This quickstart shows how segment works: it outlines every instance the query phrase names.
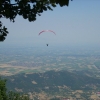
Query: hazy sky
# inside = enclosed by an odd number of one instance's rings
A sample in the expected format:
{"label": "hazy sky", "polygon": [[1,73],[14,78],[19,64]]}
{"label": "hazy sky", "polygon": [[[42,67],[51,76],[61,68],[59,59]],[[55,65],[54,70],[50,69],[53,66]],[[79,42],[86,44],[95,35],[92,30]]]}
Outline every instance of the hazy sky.
{"label": "hazy sky", "polygon": [[[71,0],[68,7],[59,7],[59,6],[53,9],[55,10],[51,11],[46,11],[39,16],[38,16],[36,21],[34,22],[28,22],[28,20],[24,20],[21,16],[19,18],[19,16],[15,19],[15,23],[10,22],[9,19],[2,19],[3,25],[5,25],[8,29],[9,33],[5,41],[0,43],[0,45],[8,45],[12,44],[17,45],[35,45],[39,44],[44,45],[47,43],[48,43],[51,45],[58,45],[56,44],[63,45],[61,44],[74,46],[77,45],[95,45],[100,46],[100,0],[73,0],[72,2]],[[52,33],[48,32],[44,33],[39,36],[38,35],[39,32],[43,30],[47,30],[48,29],[52,30],[57,34],[55,35]]]}

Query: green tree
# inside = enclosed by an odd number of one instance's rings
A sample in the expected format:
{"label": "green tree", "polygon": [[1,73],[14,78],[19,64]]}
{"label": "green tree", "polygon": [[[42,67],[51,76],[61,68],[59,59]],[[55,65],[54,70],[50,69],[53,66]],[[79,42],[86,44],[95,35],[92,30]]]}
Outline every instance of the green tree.
{"label": "green tree", "polygon": [[[17,15],[19,15],[23,17],[24,19],[28,19],[31,23],[31,21],[35,21],[36,20],[36,16],[39,15],[40,17],[41,13],[43,13],[45,11],[49,10],[53,10],[52,8],[56,7],[58,4],[62,7],[63,6],[68,6],[69,4],[69,0],[0,0],[0,18],[5,18],[10,19],[11,22],[15,22],[15,19]],[[4,41],[6,36],[7,36],[8,32],[6,27],[2,25],[2,23],[0,20],[0,41]]]}
{"label": "green tree", "polygon": [[6,80],[4,80],[0,78],[0,100],[7,100],[6,89],[7,91],[6,86]]}
{"label": "green tree", "polygon": [[13,92],[11,91],[7,92],[6,85],[6,80],[5,79],[1,79],[0,77],[0,100],[29,100],[29,96],[27,95],[22,94]]}

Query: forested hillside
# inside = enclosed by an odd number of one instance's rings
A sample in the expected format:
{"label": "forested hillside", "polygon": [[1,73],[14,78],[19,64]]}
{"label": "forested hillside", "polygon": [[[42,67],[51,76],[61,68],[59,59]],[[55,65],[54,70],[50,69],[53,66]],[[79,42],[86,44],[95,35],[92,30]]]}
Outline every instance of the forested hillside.
{"label": "forested hillside", "polygon": [[62,87],[66,86],[68,88],[66,89],[77,90],[90,90],[94,88],[94,86],[97,87],[99,87],[100,83],[100,79],[98,78],[99,79],[92,77],[90,77],[92,76],[88,74],[92,74],[91,73],[84,71],[81,72],[77,71],[70,72],[68,71],[52,71],[54,70],[43,73],[39,73],[27,74],[20,74],[6,77],[4,77],[8,79],[7,82],[7,88],[10,90],[14,90],[12,91],[19,90],[22,92],[39,92],[43,91],[48,92],[58,92],[60,91],[60,87]]}

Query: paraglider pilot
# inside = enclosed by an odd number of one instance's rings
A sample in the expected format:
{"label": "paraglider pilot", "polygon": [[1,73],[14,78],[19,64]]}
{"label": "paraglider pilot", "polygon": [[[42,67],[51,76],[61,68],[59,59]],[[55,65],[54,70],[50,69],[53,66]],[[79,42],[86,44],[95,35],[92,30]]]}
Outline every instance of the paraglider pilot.
{"label": "paraglider pilot", "polygon": [[50,44],[45,44],[48,46]]}

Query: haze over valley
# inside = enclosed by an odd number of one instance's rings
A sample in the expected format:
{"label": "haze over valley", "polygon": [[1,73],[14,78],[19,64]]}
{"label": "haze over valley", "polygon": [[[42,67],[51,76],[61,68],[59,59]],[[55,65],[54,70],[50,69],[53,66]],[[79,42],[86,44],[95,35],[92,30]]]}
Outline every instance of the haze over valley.
{"label": "haze over valley", "polygon": [[15,46],[11,47],[5,47],[1,48],[0,55],[0,74],[2,77],[7,79],[7,86],[8,90],[17,91],[17,92],[26,93],[31,93],[32,97],[32,98],[36,98],[40,96],[42,99],[39,100],[50,100],[53,98],[58,98],[59,100],[63,100],[60,98],[70,98],[70,100],[78,99],[79,98],[83,100],[86,100],[86,98],[91,99],[95,99],[99,98],[96,93],[100,90],[100,50],[98,46],[98,48],[88,47],[77,47],[73,49],[73,47],[67,46],[66,47],[62,46],[48,46],[48,47],[45,45],[41,46],[25,46],[19,47]]}

